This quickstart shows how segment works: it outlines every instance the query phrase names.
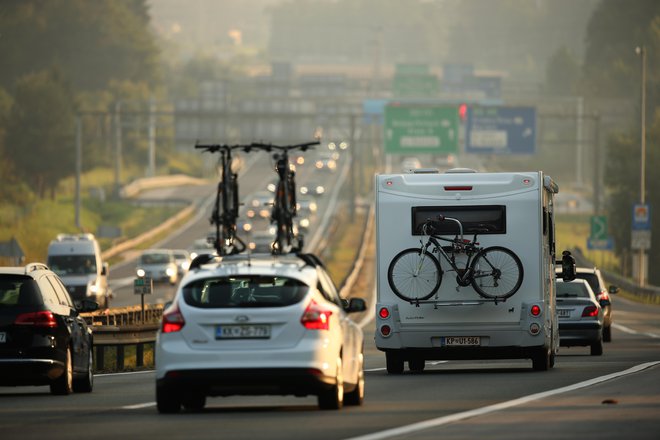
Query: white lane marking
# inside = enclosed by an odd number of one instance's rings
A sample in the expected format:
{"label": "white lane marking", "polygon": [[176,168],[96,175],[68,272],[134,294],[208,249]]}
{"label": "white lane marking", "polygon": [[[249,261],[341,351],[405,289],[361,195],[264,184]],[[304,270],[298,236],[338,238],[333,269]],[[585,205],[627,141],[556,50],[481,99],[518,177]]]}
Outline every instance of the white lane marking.
{"label": "white lane marking", "polygon": [[121,407],[121,409],[131,410],[135,409],[139,409],[151,407],[156,406],[156,402],[149,402],[145,403],[132,405],[129,405]]}
{"label": "white lane marking", "polygon": [[345,440],[378,440],[385,439],[397,436],[403,436],[416,432],[483,415],[524,404],[549,397],[555,395],[584,388],[617,378],[644,370],[660,364],[660,360],[641,364],[622,371],[595,378],[567,386],[539,393],[534,394],[488,406],[420,422],[408,425],[356,437],[352,437]]}
{"label": "white lane marking", "polygon": [[660,334],[650,333],[643,333],[617,323],[612,323],[612,326],[619,330],[629,334],[638,335],[643,335],[648,336],[652,338],[660,338]]}
{"label": "white lane marking", "polygon": [[155,370],[145,370],[141,371],[122,372],[112,373],[100,373],[94,374],[95,379],[96,378],[109,377],[116,376],[133,375],[142,374],[155,373]]}

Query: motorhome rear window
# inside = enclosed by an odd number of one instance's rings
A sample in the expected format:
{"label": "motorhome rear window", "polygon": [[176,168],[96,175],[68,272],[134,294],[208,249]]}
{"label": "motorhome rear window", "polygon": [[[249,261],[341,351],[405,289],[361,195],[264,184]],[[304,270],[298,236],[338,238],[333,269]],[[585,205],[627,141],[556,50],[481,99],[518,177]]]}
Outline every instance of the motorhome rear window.
{"label": "motorhome rear window", "polygon": [[[412,235],[422,235],[422,226],[428,219],[437,220],[440,215],[457,219],[463,224],[463,234],[506,234],[506,207],[502,205],[490,205],[486,206],[425,206],[412,208]],[[435,235],[451,235],[459,233],[458,225],[453,221],[446,220],[441,222],[437,221],[433,224]]]}

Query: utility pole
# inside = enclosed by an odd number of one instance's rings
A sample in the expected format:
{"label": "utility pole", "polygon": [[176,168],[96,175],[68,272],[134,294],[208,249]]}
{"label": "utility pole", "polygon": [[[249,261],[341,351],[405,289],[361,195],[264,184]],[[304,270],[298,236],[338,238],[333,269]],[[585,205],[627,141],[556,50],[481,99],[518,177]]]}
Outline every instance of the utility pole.
{"label": "utility pole", "polygon": [[80,230],[82,229],[80,217],[81,205],[81,184],[82,162],[82,124],[81,115],[77,114],[75,118],[75,150],[76,154],[75,165],[76,170],[75,181],[75,225]]}
{"label": "utility pole", "polygon": [[121,101],[115,101],[114,124],[115,155],[115,173],[114,177],[115,185],[115,197],[119,198],[120,194],[121,185],[122,163],[122,139],[121,118],[120,114],[121,110]]}
{"label": "utility pole", "polygon": [[156,138],[155,104],[153,98],[150,98],[149,105],[149,114],[148,137],[149,146],[148,159],[148,170],[147,175],[151,177],[155,176],[155,156],[156,144],[155,136]]}
{"label": "utility pole", "polygon": [[[641,125],[641,131],[640,135],[641,139],[640,182],[640,204],[645,206],[646,200],[645,194],[646,190],[645,184],[646,174],[646,99],[646,50],[645,46],[635,48],[636,53],[641,56]],[[638,268],[638,279],[639,285],[643,287],[646,285],[647,269],[645,250],[644,245],[639,245]]]}

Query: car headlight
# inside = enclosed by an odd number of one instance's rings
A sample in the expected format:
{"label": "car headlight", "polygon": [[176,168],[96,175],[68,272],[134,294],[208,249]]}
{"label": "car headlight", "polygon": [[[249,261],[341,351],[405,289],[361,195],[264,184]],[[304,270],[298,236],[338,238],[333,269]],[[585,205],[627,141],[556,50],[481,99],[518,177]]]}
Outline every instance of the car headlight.
{"label": "car headlight", "polygon": [[173,267],[169,267],[166,269],[166,273],[168,276],[172,276],[176,273],[176,269],[172,268]]}
{"label": "car headlight", "polygon": [[244,223],[242,227],[242,229],[246,232],[247,232],[251,231],[252,227],[253,226],[249,223]]}
{"label": "car headlight", "polygon": [[140,268],[136,271],[138,277],[144,277],[146,274],[145,270]]}
{"label": "car headlight", "polygon": [[89,284],[88,285],[88,291],[95,294],[98,292],[99,288],[95,281]]}
{"label": "car headlight", "polygon": [[309,220],[310,219],[305,218],[303,219],[301,219],[299,223],[300,223],[300,226],[304,228],[308,228],[310,223]]}
{"label": "car headlight", "polygon": [[256,248],[256,244],[254,242],[250,242],[248,245],[249,249],[254,250]]}

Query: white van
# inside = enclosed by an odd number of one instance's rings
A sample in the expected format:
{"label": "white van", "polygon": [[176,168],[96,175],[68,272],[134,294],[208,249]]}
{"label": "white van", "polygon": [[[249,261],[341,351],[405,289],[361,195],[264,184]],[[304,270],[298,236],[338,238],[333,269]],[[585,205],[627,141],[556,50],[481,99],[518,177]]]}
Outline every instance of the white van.
{"label": "white van", "polygon": [[109,271],[108,264],[102,261],[100,247],[93,234],[86,233],[74,235],[64,234],[58,234],[56,239],[49,244],[47,262],[48,267],[58,275],[66,287],[73,301],[87,298],[94,300],[103,308],[108,308],[110,293],[107,279]]}
{"label": "white van", "polygon": [[[375,343],[378,349],[385,352],[388,373],[402,374],[406,360],[411,371],[423,371],[426,360],[457,359],[531,359],[534,370],[547,370],[553,366],[559,343],[555,296],[555,249],[553,196],[558,192],[558,186],[541,172],[499,173],[480,173],[465,169],[454,169],[441,174],[427,169],[405,174],[385,174],[375,176],[377,236],[377,294]],[[515,275],[511,284],[500,294],[476,281],[471,282],[465,271],[466,265],[476,277],[477,266],[486,266],[477,249],[490,247],[507,258]],[[409,280],[397,281],[396,273],[403,264],[401,255],[414,259],[414,273]],[[447,240],[460,239],[462,226],[463,241],[455,249],[449,240],[426,247],[429,232]],[[425,281],[428,285],[426,293],[415,299],[411,285]],[[570,279],[574,262],[569,254],[565,254],[566,278]],[[424,281],[420,269],[422,265],[433,268],[434,272]],[[497,271],[495,287],[504,281],[503,272]],[[473,240],[476,232],[476,249],[471,249],[468,240]],[[442,257],[440,248],[447,251],[449,259]],[[435,272],[436,261],[441,269]],[[448,261],[453,258],[454,268]]]}

